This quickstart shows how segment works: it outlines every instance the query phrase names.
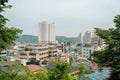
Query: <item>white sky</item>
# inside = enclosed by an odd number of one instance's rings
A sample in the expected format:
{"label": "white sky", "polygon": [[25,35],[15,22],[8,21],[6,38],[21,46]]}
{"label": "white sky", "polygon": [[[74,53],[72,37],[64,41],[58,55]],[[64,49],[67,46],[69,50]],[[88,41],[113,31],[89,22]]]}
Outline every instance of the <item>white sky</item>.
{"label": "white sky", "polygon": [[91,30],[95,27],[99,27],[104,29],[109,28],[114,26],[113,20],[115,15],[120,14],[120,0],[9,0],[9,4],[13,5],[14,6],[10,9],[7,9],[5,13],[5,16],[11,21],[6,25],[19,28],[23,30],[23,34],[28,34],[37,35],[38,33],[38,23],[42,21],[54,22],[56,26],[56,35],[63,36],[75,37],[79,35],[80,32],[83,32],[87,30]]}

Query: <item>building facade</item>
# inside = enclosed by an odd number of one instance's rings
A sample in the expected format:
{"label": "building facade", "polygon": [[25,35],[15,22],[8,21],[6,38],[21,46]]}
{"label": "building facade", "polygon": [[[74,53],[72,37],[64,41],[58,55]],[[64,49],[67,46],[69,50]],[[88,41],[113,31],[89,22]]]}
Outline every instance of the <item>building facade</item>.
{"label": "building facade", "polygon": [[94,51],[92,46],[88,44],[84,44],[86,45],[83,45],[82,50],[82,57],[89,58],[91,58],[91,55],[93,52]]}
{"label": "building facade", "polygon": [[25,50],[19,51],[19,58],[25,60],[29,61],[34,60],[38,61],[46,59],[50,56],[53,56],[57,54],[57,49],[55,47],[43,46],[28,46],[27,48],[30,50]]}
{"label": "building facade", "polygon": [[86,31],[83,37],[83,44],[91,44],[91,32],[90,31]]}
{"label": "building facade", "polygon": [[38,39],[39,43],[55,43],[56,42],[55,29],[55,24],[53,23],[49,23],[45,21],[40,23],[39,24],[39,38]]}
{"label": "building facade", "polygon": [[101,38],[97,35],[96,34],[96,30],[93,30],[91,40],[91,45],[93,46],[94,50],[99,50],[104,48],[105,46],[103,39]]}
{"label": "building facade", "polygon": [[82,42],[82,33],[79,33],[79,35],[77,39],[76,44],[81,44]]}

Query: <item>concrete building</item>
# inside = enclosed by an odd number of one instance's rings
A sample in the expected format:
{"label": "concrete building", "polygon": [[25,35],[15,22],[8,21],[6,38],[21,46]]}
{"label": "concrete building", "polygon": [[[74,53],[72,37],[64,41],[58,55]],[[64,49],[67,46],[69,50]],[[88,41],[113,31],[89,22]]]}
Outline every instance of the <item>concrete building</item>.
{"label": "concrete building", "polygon": [[91,58],[91,55],[93,51],[93,47],[89,44],[85,44],[84,46],[83,44],[82,51],[82,57]]}
{"label": "concrete building", "polygon": [[56,42],[55,29],[55,24],[53,23],[49,23],[44,21],[44,22],[39,23],[39,38],[38,39],[39,43],[49,43],[47,44],[51,43],[55,43]]}
{"label": "concrete building", "polygon": [[65,46],[63,42],[59,43],[56,45],[56,46],[58,50],[60,53],[64,53],[65,51]]}
{"label": "concrete building", "polygon": [[24,60],[28,60],[29,61],[34,60],[38,61],[46,59],[50,56],[52,56],[56,55],[57,51],[58,50],[54,47],[49,46],[51,47],[48,46],[28,46],[27,49],[29,50],[25,50],[19,51],[19,58]]}
{"label": "concrete building", "polygon": [[96,36],[96,31],[94,29],[92,32],[91,43],[92,47],[93,45],[94,50],[98,50],[103,49],[105,45],[103,39],[101,38],[97,35]]}
{"label": "concrete building", "polygon": [[81,44],[82,42],[82,33],[79,33],[79,35],[77,39],[76,44]]}
{"label": "concrete building", "polygon": [[83,44],[91,44],[91,32],[90,31],[86,31],[83,37]]}
{"label": "concrete building", "polygon": [[31,50],[23,50],[19,52],[19,58],[22,59],[30,61],[33,60],[37,60],[38,61],[44,59],[48,57],[49,49],[49,47],[47,46],[43,47],[27,47]]}

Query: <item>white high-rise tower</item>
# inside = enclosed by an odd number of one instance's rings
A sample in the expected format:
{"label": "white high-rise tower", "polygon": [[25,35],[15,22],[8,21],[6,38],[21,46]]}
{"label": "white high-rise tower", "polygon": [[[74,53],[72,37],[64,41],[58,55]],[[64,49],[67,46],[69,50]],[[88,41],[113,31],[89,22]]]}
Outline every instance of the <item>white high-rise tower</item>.
{"label": "white high-rise tower", "polygon": [[91,32],[90,31],[86,31],[83,37],[83,43],[86,44],[91,44]]}
{"label": "white high-rise tower", "polygon": [[79,35],[76,42],[78,44],[82,43],[82,33],[79,33]]}
{"label": "white high-rise tower", "polygon": [[56,42],[55,29],[55,24],[53,23],[49,23],[45,21],[43,23],[42,21],[39,25],[39,37],[38,40],[40,44],[42,42],[47,43],[55,43]]}

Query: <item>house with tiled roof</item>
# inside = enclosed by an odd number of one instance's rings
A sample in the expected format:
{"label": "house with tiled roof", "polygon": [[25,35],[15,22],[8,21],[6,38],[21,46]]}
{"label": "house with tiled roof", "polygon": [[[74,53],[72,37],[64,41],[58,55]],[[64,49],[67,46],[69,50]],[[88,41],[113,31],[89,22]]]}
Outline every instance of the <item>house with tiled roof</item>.
{"label": "house with tiled roof", "polygon": [[40,66],[32,64],[28,65],[27,64],[28,69],[33,72],[36,72],[43,69],[43,68],[40,67]]}

